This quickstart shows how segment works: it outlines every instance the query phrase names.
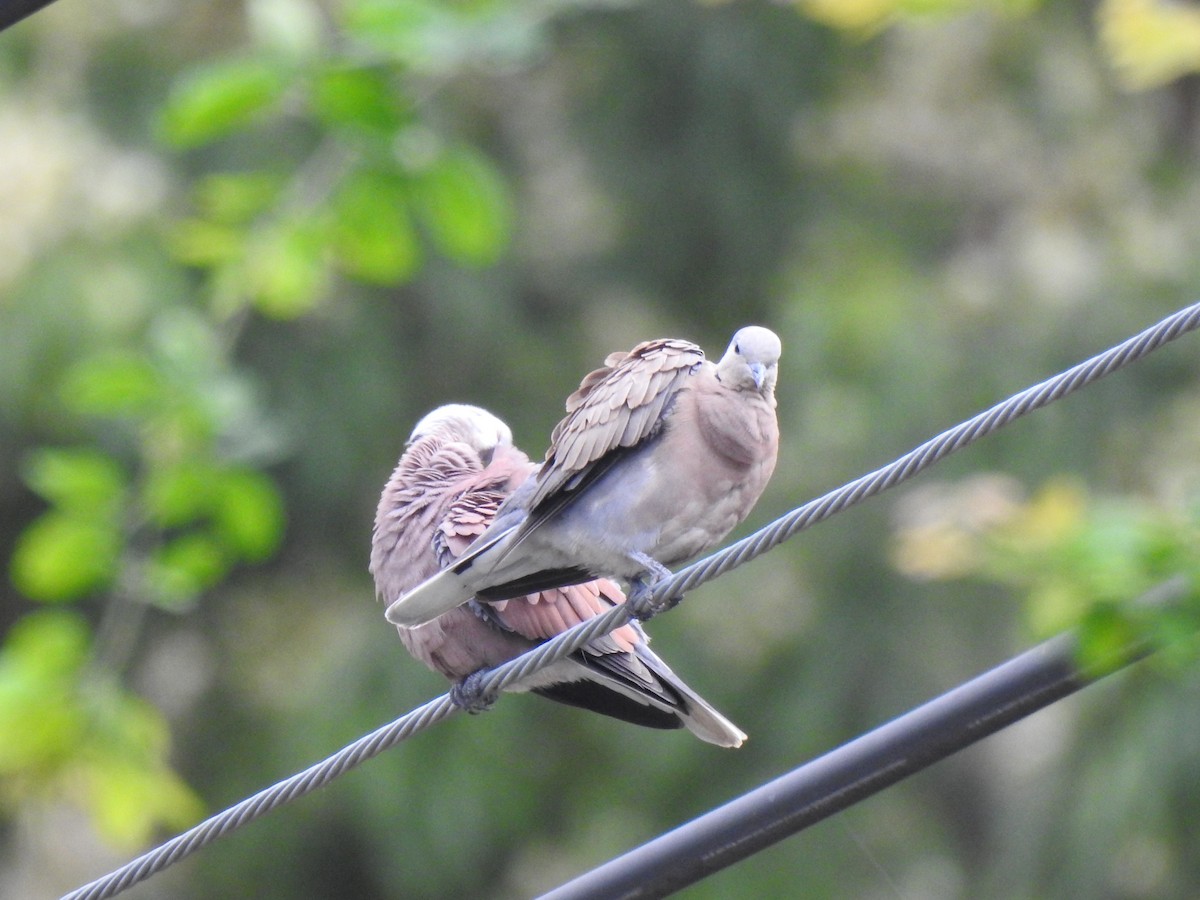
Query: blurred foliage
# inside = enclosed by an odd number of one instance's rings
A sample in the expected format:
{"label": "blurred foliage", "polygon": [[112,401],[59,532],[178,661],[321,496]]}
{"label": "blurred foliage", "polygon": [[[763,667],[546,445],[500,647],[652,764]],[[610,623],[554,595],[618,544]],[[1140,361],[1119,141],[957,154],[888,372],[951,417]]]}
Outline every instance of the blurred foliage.
{"label": "blurred foliage", "polygon": [[[613,349],[672,333],[719,351],[738,324],[760,320],[783,335],[782,461],[751,526],[878,465],[945,426],[1193,301],[1200,281],[1200,81],[1194,5],[1136,0],[798,0],[795,4],[538,0],[261,0],[188,6],[109,0],[86,18],[55,4],[0,36],[0,548],[10,579],[0,587],[0,896],[44,896],[80,885],[203,815],[301,768],[444,688],[404,654],[372,602],[365,561],[375,500],[413,422],[436,403],[469,400],[496,410],[535,457],[578,379]],[[1200,417],[1194,353],[1188,339],[944,463],[937,478],[838,518],[701,591],[652,627],[658,649],[684,677],[752,735],[736,754],[519,696],[435,730],[134,890],[129,897],[529,896],[741,792],[1013,654],[1030,636],[1083,622],[1094,659],[1131,636],[1170,639],[1193,630],[1195,604],[1151,613],[1126,602],[1169,574],[1195,575]],[[688,892],[689,897],[790,896],[802,876],[807,896],[1186,897],[1200,889],[1200,680],[1186,639],[1168,679],[1123,674]]]}
{"label": "blurred foliage", "polygon": [[[1164,85],[1186,74],[1200,71],[1200,11],[1194,4],[1157,0],[1102,0],[1097,12],[1102,46],[1113,67],[1128,88],[1138,90]],[[942,17],[974,8],[1013,15],[1027,15],[1044,4],[1044,0],[794,0],[795,6],[813,19],[852,34],[868,36],[899,20]]]}
{"label": "blurred foliage", "polygon": [[1134,89],[1152,87],[1165,84],[1184,74],[1200,71],[1200,11],[1195,5],[1164,2],[1160,0],[1105,0],[1099,11],[1102,40],[1114,66],[1128,86]]}
{"label": "blurred foliage", "polygon": [[[261,562],[274,554],[282,538],[283,512],[278,488],[266,474],[239,459],[256,427],[245,422],[255,411],[241,379],[227,367],[209,324],[182,308],[156,317],[142,348],[104,348],[64,366],[49,405],[93,442],[72,447],[40,446],[26,451],[20,476],[47,507],[16,536],[10,563],[11,582],[30,600],[59,604],[99,598],[106,607],[102,623],[129,615],[126,608],[150,606],[173,612],[187,611],[201,595],[223,581],[237,562]],[[1,713],[12,730],[32,738],[29,748],[13,741],[5,778],[28,791],[81,799],[102,833],[122,846],[138,846],[165,824],[175,827],[194,818],[199,804],[167,765],[168,725],[157,709],[134,696],[114,677],[124,665],[125,650],[109,641],[93,655],[82,618],[31,612],[13,624],[0,651],[12,701]],[[49,707],[60,720],[45,718]]]}
{"label": "blurred foliage", "polygon": [[381,285],[405,284],[420,269],[424,239],[462,266],[485,266],[496,262],[510,240],[512,211],[507,187],[490,160],[468,143],[437,128],[420,96],[427,83],[470,58],[473,65],[527,56],[532,27],[518,9],[506,3],[453,4],[367,0],[345,4],[334,12],[340,43],[333,49],[321,37],[320,11],[306,0],[263,0],[251,5],[252,54],[202,64],[177,83],[161,114],[159,131],[164,141],[181,149],[198,148],[220,140],[261,142],[286,131],[303,133],[294,155],[264,158],[257,167],[208,175],[195,183],[196,216],[176,225],[170,243],[179,261],[207,270],[215,310],[227,316],[246,304],[272,317],[289,318],[307,313],[334,289],[333,272]]}
{"label": "blurred foliage", "polygon": [[120,847],[136,846],[150,840],[158,823],[179,829],[191,823],[202,810],[199,800],[168,766],[168,729],[157,709],[119,687],[105,672],[88,672],[89,634],[83,618],[64,611],[40,611],[25,616],[9,630],[0,657],[0,728],[6,737],[0,753],[0,798],[9,814],[19,803],[61,795],[87,810],[98,833]]}
{"label": "blurred foliage", "polygon": [[976,9],[1017,14],[1028,13],[1041,4],[1041,0],[793,0],[799,9],[815,20],[854,33],[869,34],[902,19],[934,18]]}
{"label": "blurred foliage", "polygon": [[[1139,646],[1170,652],[1159,657],[1192,664],[1200,635],[1200,504],[1162,506],[1146,499],[1091,499],[1080,484],[1055,480],[1025,500],[1016,486],[998,476],[976,476],[956,486],[937,484],[914,490],[905,500],[893,552],[898,569],[920,579],[972,577],[1024,591],[1031,632],[1040,639],[1078,626],[1080,664],[1087,670],[1104,672]],[[1182,596],[1158,603],[1150,601],[1166,584],[1179,580]]]}

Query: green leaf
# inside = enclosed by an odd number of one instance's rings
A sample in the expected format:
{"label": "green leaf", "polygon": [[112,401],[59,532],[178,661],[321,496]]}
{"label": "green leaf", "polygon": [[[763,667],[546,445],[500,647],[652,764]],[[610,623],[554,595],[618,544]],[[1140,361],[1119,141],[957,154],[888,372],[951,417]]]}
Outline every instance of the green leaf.
{"label": "green leaf", "polygon": [[49,512],[27,527],[18,538],[11,561],[11,577],[18,590],[32,599],[49,602],[75,599],[107,585],[115,576],[122,545],[122,536],[116,524],[97,520],[77,513]]}
{"label": "green leaf", "polygon": [[172,256],[185,265],[206,268],[220,266],[238,258],[243,251],[245,235],[243,231],[226,225],[199,219],[187,219],[171,225],[166,235],[166,243]]}
{"label": "green leaf", "polygon": [[286,223],[266,231],[256,240],[246,260],[246,279],[252,302],[263,314],[280,319],[291,319],[306,314],[314,307],[326,285],[327,276],[323,236],[315,223]]}
{"label": "green leaf", "polygon": [[190,460],[185,461],[161,466],[153,470],[144,481],[142,500],[147,514],[151,522],[161,528],[174,528],[189,524],[211,511],[216,501],[215,489],[221,475],[210,465]]}
{"label": "green leaf", "polygon": [[62,685],[57,682],[10,681],[0,677],[0,727],[6,738],[0,745],[0,776],[20,775],[26,770],[44,771],[70,756],[86,729],[85,719],[80,710],[67,702]]}
{"label": "green leaf", "polygon": [[90,645],[88,627],[79,615],[59,610],[28,613],[13,624],[0,651],[0,733],[5,737],[0,743],[0,775],[16,775],[31,767],[41,770],[70,755],[77,747],[85,726],[82,711],[69,701],[71,690],[88,656]]}
{"label": "green leaf", "polygon": [[164,392],[161,375],[150,361],[136,353],[125,351],[111,351],[82,360],[68,370],[60,387],[60,393],[64,406],[77,414],[101,416],[143,415],[154,408],[162,399]]}
{"label": "green leaf", "polygon": [[146,576],[147,585],[156,602],[163,607],[177,609],[191,602],[201,593],[221,580],[228,571],[229,563],[224,549],[212,535],[205,532],[192,532],[173,539],[155,552],[147,565]]}
{"label": "green leaf", "polygon": [[165,140],[179,147],[194,147],[237,130],[261,115],[281,97],[287,84],[287,72],[263,59],[222,60],[196,71],[174,89],[161,115],[160,132]]}
{"label": "green leaf", "polygon": [[187,785],[160,760],[152,765],[131,763],[114,754],[107,754],[102,758],[88,760],[86,766],[87,805],[98,832],[109,841],[119,846],[133,848],[144,846],[164,824],[176,830],[183,828],[197,820],[203,812],[203,805]]}
{"label": "green leaf", "polygon": [[121,510],[127,487],[127,478],[122,468],[113,458],[98,450],[90,449],[40,448],[30,453],[24,463],[22,475],[29,487],[49,502],[65,510],[73,510],[94,518],[113,518]]}
{"label": "green leaf", "polygon": [[338,68],[319,73],[312,84],[311,101],[314,112],[318,119],[331,126],[352,127],[387,134],[394,132],[408,116],[397,101],[396,89],[380,71],[368,69]]}
{"label": "green leaf", "polygon": [[203,811],[196,797],[169,767],[167,760],[170,747],[169,727],[161,714],[150,704],[121,688],[114,680],[77,685],[75,701],[86,711],[88,726],[87,740],[63,772],[64,787],[80,797],[100,834],[121,846],[141,845],[152,838],[155,831],[165,825],[178,830],[196,819]]}
{"label": "green leaf", "polygon": [[342,268],[350,275],[372,283],[394,284],[409,280],[420,265],[420,246],[406,208],[406,198],[403,186],[397,178],[381,173],[359,172],[346,181],[334,201],[332,233],[333,247]]}
{"label": "green leaf", "polygon": [[1110,0],[1099,5],[1100,38],[1112,64],[1128,89],[1143,90],[1161,86],[1183,75],[1200,71],[1200,10],[1193,3],[1121,2]]}
{"label": "green leaf", "polygon": [[483,266],[495,262],[505,250],[510,237],[512,213],[507,190],[493,166],[479,154],[464,148],[445,154],[421,175],[417,183],[422,218],[439,248],[455,261],[466,265]]}
{"label": "green leaf", "polygon": [[1144,629],[1162,664],[1178,671],[1194,665],[1200,648],[1200,613],[1194,597],[1188,597],[1176,604],[1169,605],[1164,608],[1149,608],[1146,612],[1147,619]]}
{"label": "green leaf", "polygon": [[276,487],[267,476],[254,470],[243,469],[229,472],[223,478],[215,512],[215,529],[223,543],[240,558],[254,562],[264,561],[275,552],[282,538],[284,527],[283,503]]}
{"label": "green leaf", "polygon": [[10,628],[0,649],[0,681],[10,681],[18,671],[21,676],[39,680],[75,673],[84,665],[90,651],[90,635],[87,623],[81,615],[71,611],[56,609],[31,612],[19,618]]}
{"label": "green leaf", "polygon": [[269,208],[278,198],[283,182],[278,176],[269,173],[251,172],[247,173],[223,173],[208,176],[200,181],[194,192],[196,206],[203,216],[216,222],[232,225],[246,223]]}
{"label": "green leaf", "polygon": [[1097,604],[1084,618],[1079,628],[1077,656],[1081,668],[1092,676],[1097,677],[1118,668],[1126,662],[1130,651],[1134,648],[1138,633],[1132,621],[1117,607],[1107,604]]}
{"label": "green leaf", "polygon": [[51,797],[84,805],[98,830],[111,841],[144,844],[163,824],[178,830],[194,820],[203,812],[196,798],[168,766],[169,732],[163,717],[151,705],[120,688],[114,679],[99,678],[84,669],[91,650],[88,624],[78,614],[57,610],[30,613],[15,621],[0,651],[0,775],[4,780],[4,800],[20,802],[24,796]]}

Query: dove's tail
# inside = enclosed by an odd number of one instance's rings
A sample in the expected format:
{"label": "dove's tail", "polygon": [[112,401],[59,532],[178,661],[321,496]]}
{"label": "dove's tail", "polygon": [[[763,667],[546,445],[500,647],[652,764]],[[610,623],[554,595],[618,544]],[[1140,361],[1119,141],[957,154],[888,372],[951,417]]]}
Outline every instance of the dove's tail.
{"label": "dove's tail", "polygon": [[442,570],[390,604],[385,611],[387,621],[399,626],[414,627],[422,625],[468,601],[475,594],[464,582],[463,578],[450,568]]}
{"label": "dove's tail", "polygon": [[738,748],[747,739],[747,735],[684,682],[666,663],[644,645],[636,649],[637,654],[648,666],[662,683],[666,684],[678,696],[679,702],[675,712],[683,726],[704,741],[721,747]]}
{"label": "dove's tail", "polygon": [[732,748],[739,748],[748,737],[745,733],[702,698],[680,681],[673,686],[680,691],[686,706],[681,712],[680,717],[685,727],[702,740],[721,747]]}
{"label": "dove's tail", "polygon": [[667,729],[686,728],[699,738],[714,745],[731,748],[739,747],[747,736],[681,680],[659,657],[642,644],[634,650],[634,659],[628,659],[629,654],[613,653],[596,654],[592,647],[553,665],[550,679],[531,687],[534,692],[553,700],[650,728]]}

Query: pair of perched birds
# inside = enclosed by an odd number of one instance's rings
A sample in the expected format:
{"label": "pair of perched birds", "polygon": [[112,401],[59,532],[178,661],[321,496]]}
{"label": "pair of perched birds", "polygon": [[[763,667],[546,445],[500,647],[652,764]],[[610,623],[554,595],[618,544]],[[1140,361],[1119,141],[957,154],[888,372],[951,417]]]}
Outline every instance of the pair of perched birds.
{"label": "pair of perched birds", "polygon": [[[403,643],[418,660],[457,683],[484,667],[493,667],[626,599],[613,578],[644,586],[717,543],[750,512],[774,470],[778,441],[774,391],[781,348],[778,336],[764,327],[739,329],[719,363],[708,362],[697,345],[678,339],[653,340],[610,356],[571,395],[540,467],[513,445],[511,431],[500,419],[477,407],[451,404],[432,411],[417,424],[380,500],[374,528],[370,568],[388,620],[397,625]],[[680,680],[650,648],[640,624],[632,621],[530,677],[517,688],[645,726],[688,729],[706,742],[737,747],[747,736]]]}

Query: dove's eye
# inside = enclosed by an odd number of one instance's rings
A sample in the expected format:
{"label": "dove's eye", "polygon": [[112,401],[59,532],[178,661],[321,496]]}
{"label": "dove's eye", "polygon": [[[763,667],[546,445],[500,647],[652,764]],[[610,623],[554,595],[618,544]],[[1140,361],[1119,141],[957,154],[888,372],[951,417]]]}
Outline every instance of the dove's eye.
{"label": "dove's eye", "polygon": [[734,351],[736,354],[741,355],[740,344],[735,342]]}

